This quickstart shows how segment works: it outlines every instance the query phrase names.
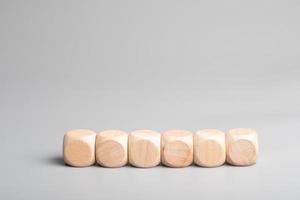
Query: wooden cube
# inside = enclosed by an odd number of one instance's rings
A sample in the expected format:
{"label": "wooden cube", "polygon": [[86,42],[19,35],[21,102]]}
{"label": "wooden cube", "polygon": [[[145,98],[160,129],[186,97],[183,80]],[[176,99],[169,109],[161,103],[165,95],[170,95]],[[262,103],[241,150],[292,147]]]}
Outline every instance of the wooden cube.
{"label": "wooden cube", "polygon": [[90,130],[83,129],[79,129],[77,130],[72,130],[66,133],[65,133],[64,137],[63,148],[63,156],[65,163],[71,166],[78,167],[84,167],[92,165],[95,163],[95,143],[96,133]]}
{"label": "wooden cube", "polygon": [[164,132],[162,135],[162,141],[161,145],[162,151],[162,163],[167,166],[172,167],[185,167],[189,165],[193,162],[193,133],[190,132],[185,130],[171,130]]}
{"label": "wooden cube", "polygon": [[126,165],[128,160],[127,151],[128,134],[126,132],[119,130],[107,130],[97,134],[96,141],[96,160],[99,165],[106,167],[120,167]]}
{"label": "wooden cube", "polygon": [[256,162],[258,154],[258,144],[257,135],[256,131],[251,129],[245,128],[236,128],[238,129],[233,129],[228,131],[226,135],[227,157],[226,159],[229,164],[240,166],[245,166],[254,164]]}
{"label": "wooden cube", "polygon": [[161,139],[160,133],[156,132],[157,131],[145,130],[137,130],[132,132],[129,136],[129,160],[130,164],[136,167],[146,168],[151,167],[157,166],[160,162],[161,158],[160,153],[160,137]]}
{"label": "wooden cube", "polygon": [[197,131],[195,135],[194,136],[194,163],[200,166],[207,167],[216,167],[224,164],[226,157],[225,133],[219,130],[213,129],[205,129],[203,130]]}

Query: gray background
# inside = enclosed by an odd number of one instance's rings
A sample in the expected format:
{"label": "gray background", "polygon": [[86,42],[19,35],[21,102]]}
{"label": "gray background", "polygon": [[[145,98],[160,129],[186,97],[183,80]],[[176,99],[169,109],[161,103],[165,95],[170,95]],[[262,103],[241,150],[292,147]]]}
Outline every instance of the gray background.
{"label": "gray background", "polygon": [[[300,1],[198,1],[194,0],[108,1],[0,1],[0,136],[0,199],[182,199],[224,198],[237,199],[273,198],[299,199],[300,175],[299,169],[300,89]],[[89,128],[98,132],[104,129],[117,128],[127,131],[144,128],[161,131],[173,128],[181,128],[193,131],[203,128],[218,128],[224,130],[236,127],[251,127],[259,131],[260,155],[257,165],[246,167],[225,166],[211,169],[201,168],[193,166],[181,169],[158,167],[150,169],[140,169],[129,167],[108,170],[97,166],[79,169],[65,166],[61,159],[62,139],[65,131],[76,128]]]}

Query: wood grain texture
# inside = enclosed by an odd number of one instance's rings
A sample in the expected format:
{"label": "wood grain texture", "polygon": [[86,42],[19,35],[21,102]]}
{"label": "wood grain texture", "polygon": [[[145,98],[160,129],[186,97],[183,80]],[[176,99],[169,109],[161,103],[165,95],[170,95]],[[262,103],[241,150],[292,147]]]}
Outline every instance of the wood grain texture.
{"label": "wood grain texture", "polygon": [[136,167],[147,168],[156,166],[160,164],[161,157],[160,148],[160,144],[161,136],[158,132],[150,130],[137,130],[132,132],[129,136],[128,146],[129,148],[129,160],[130,164]]}
{"label": "wood grain texture", "polygon": [[226,150],[225,137],[225,133],[219,130],[215,129],[206,129],[198,131],[197,131],[195,135],[194,136],[194,163],[200,166],[207,167],[216,167],[222,165],[223,165],[226,160]]}
{"label": "wood grain texture", "polygon": [[71,166],[78,167],[84,167],[92,165],[95,163],[95,143],[96,133],[90,130],[84,129],[76,129],[78,130],[73,130],[69,131],[64,135],[63,150],[63,156],[65,163]]}
{"label": "wood grain texture", "polygon": [[246,166],[250,165],[255,164],[258,156],[258,145],[257,134],[255,130],[247,128],[236,128],[238,129],[233,129],[228,131],[226,135],[227,157],[226,159],[229,164],[240,166]]}
{"label": "wood grain texture", "polygon": [[163,133],[162,136],[161,149],[162,147],[162,163],[167,166],[172,167],[185,167],[189,165],[193,162],[193,133],[190,132],[185,130],[170,130]]}
{"label": "wood grain texture", "polygon": [[101,132],[97,134],[96,141],[96,160],[99,165],[106,167],[121,167],[127,164],[128,159],[127,152],[128,135],[126,132],[119,130],[107,130]]}

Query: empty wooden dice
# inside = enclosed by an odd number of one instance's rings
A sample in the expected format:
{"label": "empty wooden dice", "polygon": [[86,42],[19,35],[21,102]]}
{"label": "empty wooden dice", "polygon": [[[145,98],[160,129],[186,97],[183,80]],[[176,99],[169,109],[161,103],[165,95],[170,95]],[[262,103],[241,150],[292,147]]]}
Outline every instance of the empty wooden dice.
{"label": "empty wooden dice", "polygon": [[66,164],[76,167],[83,167],[93,165],[95,162],[95,143],[96,133],[90,130],[83,129],[79,129],[77,130],[73,130],[66,133],[65,133],[64,137],[63,148],[63,157]]}
{"label": "empty wooden dice", "polygon": [[227,162],[230,164],[240,166],[245,166],[254,164],[257,160],[258,148],[257,134],[255,130],[243,128],[239,128],[237,129],[233,129],[228,131],[226,135],[227,155]]}
{"label": "empty wooden dice", "polygon": [[194,163],[200,166],[207,167],[216,167],[224,164],[224,163],[226,159],[226,153],[225,134],[224,132],[214,129],[205,129],[203,130],[197,131],[195,135],[194,136]]}
{"label": "empty wooden dice", "polygon": [[130,164],[136,167],[140,167],[144,168],[157,166],[160,162],[161,159],[160,144],[161,137],[159,132],[148,130],[135,130],[137,131],[133,131],[129,136],[129,144],[128,142],[129,148],[129,160]]}
{"label": "empty wooden dice", "polygon": [[126,132],[118,130],[109,130],[98,133],[96,137],[96,160],[99,165],[106,167],[120,167],[126,165],[128,160],[127,151],[128,135]]}
{"label": "empty wooden dice", "polygon": [[171,131],[167,131],[162,134],[162,141],[161,145],[162,151],[162,163],[167,166],[172,167],[185,167],[189,165],[193,162],[193,133],[190,132],[185,130],[169,130]]}

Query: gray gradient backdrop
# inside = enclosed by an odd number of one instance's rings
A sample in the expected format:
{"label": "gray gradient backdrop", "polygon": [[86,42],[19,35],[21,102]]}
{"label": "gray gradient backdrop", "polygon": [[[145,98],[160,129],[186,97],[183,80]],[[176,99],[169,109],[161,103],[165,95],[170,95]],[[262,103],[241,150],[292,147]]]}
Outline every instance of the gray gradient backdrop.
{"label": "gray gradient backdrop", "polygon": [[[300,1],[235,1],[157,0],[65,1],[10,1],[0,0],[0,153],[0,199],[202,199],[255,199],[260,198],[299,199],[300,175],[300,132]],[[138,169],[130,167],[115,169],[107,169],[95,166],[81,169],[66,167],[61,160],[62,137],[66,130],[76,128],[88,128],[98,131],[111,128],[118,128],[128,131],[145,128],[161,131],[173,128],[181,128],[193,131],[203,128],[218,128],[225,130],[237,127],[252,127],[259,131],[260,155],[257,165],[249,167],[237,167],[225,166],[211,169],[192,167],[180,169],[161,167],[149,169]]]}

